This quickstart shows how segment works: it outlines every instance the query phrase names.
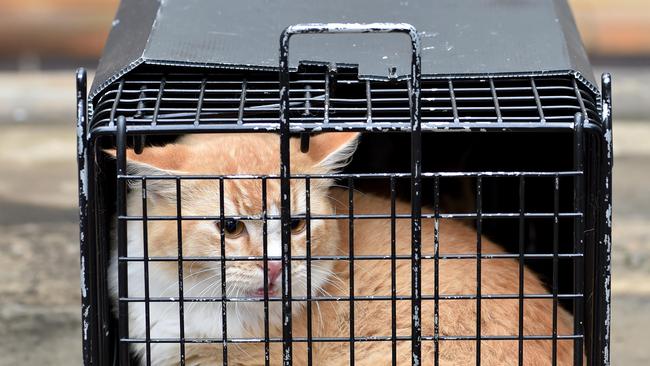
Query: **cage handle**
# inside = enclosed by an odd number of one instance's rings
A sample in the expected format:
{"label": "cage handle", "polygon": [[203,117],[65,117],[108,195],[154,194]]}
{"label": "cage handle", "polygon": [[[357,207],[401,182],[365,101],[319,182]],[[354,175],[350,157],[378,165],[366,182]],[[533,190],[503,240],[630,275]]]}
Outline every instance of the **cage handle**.
{"label": "cage handle", "polygon": [[[410,105],[411,139],[411,203],[412,209],[411,218],[412,240],[411,262],[412,272],[412,317],[411,321],[412,365],[419,366],[421,357],[421,286],[421,169],[421,110],[420,106],[421,54],[420,40],[415,27],[406,23],[311,23],[288,26],[281,34],[280,41],[279,73],[280,99],[280,140],[281,162],[280,170],[281,204],[282,275],[283,360],[283,365],[288,366],[292,365],[291,278],[291,238],[290,179],[290,95],[289,41],[293,35],[302,34],[370,33],[404,33],[409,36],[411,43],[411,63],[409,95]],[[304,133],[301,138],[301,147],[305,149],[309,146]],[[354,351],[354,343],[352,343],[350,352]],[[351,360],[355,359],[351,352]]]}

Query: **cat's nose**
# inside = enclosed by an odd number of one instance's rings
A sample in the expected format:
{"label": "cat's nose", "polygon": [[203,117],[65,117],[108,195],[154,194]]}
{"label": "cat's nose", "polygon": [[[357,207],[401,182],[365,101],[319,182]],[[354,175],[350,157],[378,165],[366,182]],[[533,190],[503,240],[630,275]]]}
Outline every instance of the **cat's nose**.
{"label": "cat's nose", "polygon": [[[267,265],[268,271],[268,282],[269,284],[274,283],[281,274],[282,270],[282,266],[281,261],[268,261]],[[263,270],[264,266],[263,263],[259,264],[259,265]]]}

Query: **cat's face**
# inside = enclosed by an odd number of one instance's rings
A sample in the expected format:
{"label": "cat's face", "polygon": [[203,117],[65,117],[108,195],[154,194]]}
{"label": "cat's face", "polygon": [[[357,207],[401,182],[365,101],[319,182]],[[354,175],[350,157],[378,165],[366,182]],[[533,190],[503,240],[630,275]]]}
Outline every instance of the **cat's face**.
{"label": "cat's face", "polygon": [[[226,257],[242,257],[262,256],[266,241],[268,256],[278,258],[268,262],[267,280],[269,297],[281,295],[281,267],[279,259],[281,251],[280,198],[280,180],[269,178],[264,181],[260,179],[224,179],[222,189],[219,180],[183,179],[179,181],[181,196],[181,215],[195,220],[181,220],[183,257],[220,257],[222,249],[222,239]],[[140,156],[128,151],[129,174],[158,175],[172,174],[189,175],[254,174],[265,175],[277,175],[280,167],[279,136],[272,134],[216,134],[187,136],[176,144],[146,149]],[[304,257],[309,234],[311,256],[340,254],[340,238],[337,220],[313,219],[308,222],[303,218],[307,210],[306,183],[304,179],[291,179],[291,214],[296,217],[291,221],[292,239],[292,256]],[[327,133],[311,137],[309,153],[300,153],[298,140],[291,143],[291,174],[311,173],[320,174],[334,172],[345,164],[356,147],[357,133]],[[264,262],[257,260],[228,260],[226,264],[226,279],[227,295],[237,297],[262,297],[264,293]],[[187,279],[186,296],[213,296],[221,293],[221,261],[188,260],[184,265],[184,275]],[[147,216],[177,216],[176,180],[149,180],[147,184]],[[149,220],[148,229],[149,256],[178,256],[178,222],[174,220]],[[333,200],[328,196],[332,180],[311,178],[310,182],[309,206],[311,215],[327,215],[335,213]],[[292,291],[294,296],[306,296],[307,269],[306,260],[292,260]],[[317,260],[311,263],[312,293],[316,293],[328,280],[333,261]],[[142,211],[141,183],[135,181],[129,194],[128,215],[138,215]],[[204,290],[207,284],[213,284],[212,290],[192,294],[189,285],[205,281],[197,290]],[[167,268],[174,275],[177,270],[177,264],[169,261]],[[221,202],[223,202],[223,215],[237,217],[221,220]],[[264,190],[266,197],[265,205],[263,201]]]}

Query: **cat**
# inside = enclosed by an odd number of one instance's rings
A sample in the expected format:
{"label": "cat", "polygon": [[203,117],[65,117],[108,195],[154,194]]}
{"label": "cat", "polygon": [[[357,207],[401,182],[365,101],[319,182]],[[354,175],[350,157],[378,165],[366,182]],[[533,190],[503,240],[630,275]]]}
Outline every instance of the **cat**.
{"label": "cat", "polygon": [[[180,174],[277,174],[279,166],[279,137],[273,133],[188,135],[175,144],[146,148],[142,154],[127,153],[128,174],[159,175]],[[476,295],[477,278],[476,259],[466,258],[439,260],[439,293],[447,297],[439,301],[439,334],[443,337],[462,337],[458,340],[440,340],[439,345],[440,365],[472,365],[476,357],[476,341],[461,338],[476,335],[476,299],[449,299],[454,295]],[[357,133],[323,133],[311,137],[309,153],[300,153],[298,139],[291,140],[291,174],[325,174],[336,172],[346,165],[356,148],[358,137]],[[311,305],[312,336],[346,339],[350,336],[350,302],[346,301],[316,301]],[[349,223],[347,219],[311,219],[311,256],[349,255]],[[481,334],[489,336],[518,336],[519,299],[482,299],[481,304]],[[348,297],[350,276],[348,260],[314,260],[311,264],[312,296]],[[219,216],[219,181],[186,179],[181,181],[182,216]],[[355,337],[389,337],[391,333],[391,300],[356,300],[354,307]],[[357,260],[354,264],[354,296],[380,296],[391,299],[391,260]],[[262,184],[260,179],[224,180],[224,215],[260,215],[262,211]],[[481,292],[485,295],[513,295],[519,292],[519,263],[512,259],[483,259],[481,263]],[[372,219],[354,219],[354,256],[390,255],[391,219]],[[220,220],[184,221],[182,225],[183,256],[220,256]],[[231,220],[224,223],[226,256],[262,256],[262,220]],[[226,296],[262,298],[264,275],[261,261],[229,261],[226,265]],[[185,338],[220,338],[222,333],[221,302],[185,302]],[[221,297],[220,262],[190,261],[183,264],[184,297]],[[234,302],[227,305],[227,332],[229,338],[262,338],[264,334],[263,302]],[[312,215],[348,214],[349,191],[336,187],[332,179],[310,179],[310,209]],[[477,234],[473,228],[456,220],[439,220],[440,255],[476,253]],[[174,257],[178,254],[177,221],[148,220],[148,255]],[[179,338],[179,310],[176,302],[150,302],[150,337],[155,338]],[[174,261],[149,263],[149,297],[178,298],[178,264]],[[147,180],[147,215],[176,216],[176,184],[174,180]],[[552,335],[552,299],[527,298],[524,303],[524,335]],[[481,363],[485,365],[517,365],[518,344],[515,340],[481,340]],[[430,299],[422,301],[422,335],[434,336],[434,264],[432,258],[422,261],[422,295]],[[311,343],[311,360],[314,365],[348,365],[350,356],[348,341]],[[356,342],[354,348],[356,365],[389,365],[392,359],[391,341]],[[229,365],[264,365],[264,343],[237,343],[227,347]],[[219,344],[185,343],[186,365],[221,364],[223,351]],[[353,191],[354,214],[390,214],[390,198]],[[552,340],[524,340],[524,365],[550,364]],[[155,365],[179,364],[179,344],[153,343],[150,350],[151,363]],[[410,258],[410,220],[398,218],[395,223],[396,253],[403,258]],[[411,259],[397,259],[396,264],[396,289],[398,297],[410,297]],[[143,256],[143,222],[128,221],[128,255],[135,257]],[[397,300],[395,317],[398,337],[410,336],[411,304],[409,300]],[[145,305],[130,304],[129,323],[132,338],[145,338]],[[298,338],[307,336],[307,314],[305,301],[294,301],[292,309],[293,335]],[[306,297],[306,261],[294,260],[292,264],[292,296]],[[292,256],[305,256],[306,221],[294,218],[292,224]],[[305,215],[305,180],[294,179],[291,183],[292,215]],[[130,263],[129,268],[129,296],[144,297],[142,264]],[[269,304],[269,336],[279,340],[282,335],[280,302],[272,300]],[[280,257],[280,220],[268,220],[268,256]],[[279,211],[279,180],[267,179],[267,214],[278,217]],[[280,263],[271,259],[268,263],[269,298],[280,297]],[[142,215],[141,183],[132,182],[127,204],[128,215]],[[433,256],[434,219],[423,219],[422,244],[423,256]],[[548,294],[541,281],[532,271],[524,269],[525,294]],[[573,362],[573,343],[569,340],[557,340],[557,361],[560,366]],[[572,334],[573,316],[558,307],[557,321],[558,335]],[[396,343],[397,365],[411,364],[410,342],[401,340]],[[307,343],[293,342],[294,365],[307,365]],[[117,294],[117,253],[113,247],[109,281],[113,300]],[[435,344],[425,339],[422,343],[422,365],[433,365]],[[282,342],[269,342],[270,365],[282,364]],[[505,253],[500,246],[482,237],[483,254]],[[410,203],[398,200],[395,207],[398,214],[410,213]],[[131,350],[140,360],[144,360],[145,346],[133,343]]]}

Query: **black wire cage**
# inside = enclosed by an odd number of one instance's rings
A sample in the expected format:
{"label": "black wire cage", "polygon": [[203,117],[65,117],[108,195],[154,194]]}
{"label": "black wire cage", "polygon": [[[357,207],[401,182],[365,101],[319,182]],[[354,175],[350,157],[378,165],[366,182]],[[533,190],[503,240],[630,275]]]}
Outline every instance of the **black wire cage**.
{"label": "black wire cage", "polygon": [[[306,365],[330,364],[443,364],[540,364],[609,365],[612,141],[610,75],[603,74],[599,90],[565,0],[472,2],[368,1],[245,2],[123,0],[89,94],[84,70],[77,72],[77,103],[83,343],[84,365],[197,364],[196,349],[206,349],[212,364]],[[128,169],[129,159],[192,134],[276,134],[279,151],[277,171],[228,174],[159,174]],[[361,132],[359,145],[351,161],[339,172],[291,174],[295,154],[307,154],[319,133]],[[255,296],[228,292],[227,266],[248,262],[260,263],[264,290]],[[227,185],[238,180],[252,181],[260,187],[260,214],[226,213]],[[226,226],[261,223],[260,252],[253,255],[228,255]],[[187,253],[186,222],[214,222],[219,229],[211,256]],[[335,222],[345,230],[339,253],[312,253],[312,227],[318,220]],[[185,184],[197,181],[212,187],[218,198],[209,212],[198,215],[185,214]],[[337,212],[325,214],[312,210],[312,193],[324,180],[343,187]],[[335,293],[313,291],[314,266],[327,262],[346,275]],[[166,255],[151,254],[150,230],[160,221],[174,225],[175,249]],[[262,333],[239,335],[237,305],[258,303]],[[164,215],[147,213],[154,185],[165,183],[173,192],[174,210]],[[368,253],[358,249],[368,221],[385,228],[382,249]],[[192,265],[214,264],[215,276],[207,279],[215,291],[194,291]],[[298,221],[305,225],[304,252],[292,253],[292,230]],[[463,246],[444,235],[450,222],[462,222],[467,234]],[[295,292],[293,269],[299,262],[306,265],[305,294]],[[162,265],[175,274],[165,293],[154,289]],[[387,203],[385,210],[369,211],[361,204],[367,193]],[[304,186],[301,212],[292,211],[292,183]],[[494,291],[493,269],[500,267],[513,269],[501,279],[503,291]],[[324,305],[337,307],[340,319],[317,319]],[[269,251],[270,228],[278,224],[279,253]],[[387,292],[361,291],[371,280],[385,285]],[[339,323],[336,335],[318,331],[326,322]],[[196,332],[197,323],[216,324],[216,332]],[[375,320],[364,315],[370,305],[384,309]],[[371,267],[385,268],[385,276],[363,277]],[[271,266],[276,267],[279,289],[270,288]],[[363,326],[370,321],[386,325],[372,333]],[[165,333],[155,328],[169,320],[173,330]],[[451,331],[447,323],[462,322],[462,332]],[[448,284],[467,283],[463,290],[450,291]],[[537,332],[528,330],[530,322],[545,323]],[[211,310],[198,317],[192,314],[201,305]],[[281,314],[277,328],[271,323],[275,309]],[[506,331],[495,332],[492,324],[507,324]],[[137,213],[128,208],[131,200],[140,204]],[[452,268],[463,268],[465,276],[452,275]],[[160,356],[162,350],[173,350],[171,359]],[[133,237],[138,237],[140,249],[132,250]],[[528,345],[543,344],[541,355]],[[299,140],[299,150],[291,150],[292,140]],[[266,206],[277,199],[278,212]]]}

